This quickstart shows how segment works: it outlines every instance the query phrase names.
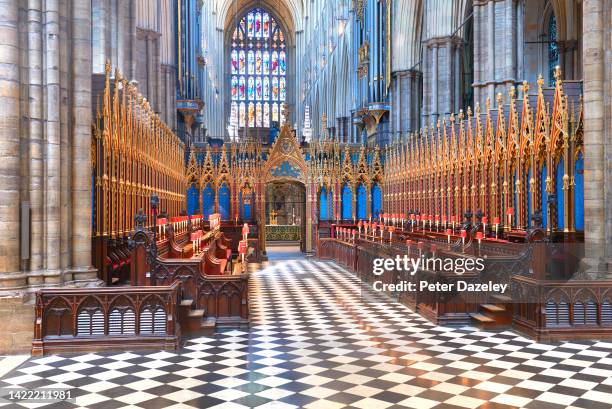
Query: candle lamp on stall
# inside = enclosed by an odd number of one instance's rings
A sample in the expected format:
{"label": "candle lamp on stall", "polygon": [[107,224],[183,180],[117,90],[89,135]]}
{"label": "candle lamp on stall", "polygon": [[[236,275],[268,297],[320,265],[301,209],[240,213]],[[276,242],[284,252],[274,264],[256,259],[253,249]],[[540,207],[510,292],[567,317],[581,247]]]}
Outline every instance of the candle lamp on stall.
{"label": "candle lamp on stall", "polygon": [[495,231],[495,238],[498,239],[498,231],[500,222],[500,218],[498,217],[494,217],[494,222],[493,220]]}
{"label": "candle lamp on stall", "polygon": [[242,230],[243,240],[247,240],[250,229],[248,223],[244,223]]}
{"label": "candle lamp on stall", "polygon": [[512,217],[514,213],[514,208],[511,207],[507,209],[508,223],[508,227],[507,225],[506,230],[511,230],[512,228]]}
{"label": "candle lamp on stall", "polygon": [[481,242],[484,237],[483,233],[479,231],[477,233],[476,231],[476,236],[475,236],[478,242],[479,248],[480,249]]}
{"label": "candle lamp on stall", "polygon": [[424,242],[420,241],[418,241],[417,246],[419,253],[419,257],[421,257],[424,246]]}
{"label": "candle lamp on stall", "polygon": [[452,230],[451,229],[447,229],[446,232],[448,243],[449,245],[451,241]]}
{"label": "candle lamp on stall", "polygon": [[389,234],[390,232],[389,238],[389,242],[392,243],[392,235],[395,230],[395,226],[389,226],[388,228]]}
{"label": "candle lamp on stall", "polygon": [[482,217],[483,229],[483,234],[486,238],[486,226],[488,222],[488,217],[484,216]]}
{"label": "candle lamp on stall", "polygon": [[464,229],[462,229],[460,233],[460,234],[462,241],[463,246],[465,246],[465,240],[467,236],[467,231]]}

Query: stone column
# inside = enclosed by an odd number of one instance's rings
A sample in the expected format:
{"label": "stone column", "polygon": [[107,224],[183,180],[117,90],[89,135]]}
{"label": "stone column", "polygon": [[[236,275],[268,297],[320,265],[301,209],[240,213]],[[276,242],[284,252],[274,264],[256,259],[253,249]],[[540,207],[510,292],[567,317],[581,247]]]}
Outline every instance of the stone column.
{"label": "stone column", "polygon": [[60,201],[61,179],[60,143],[61,137],[60,114],[60,71],[59,28],[59,0],[46,0],[45,23],[44,28],[46,44],[45,52],[46,56],[45,72],[46,82],[46,134],[47,138],[46,149],[46,195],[45,199],[46,233],[45,239],[46,251],[46,266],[47,274],[51,276],[59,275],[60,261]]}
{"label": "stone column", "polygon": [[42,30],[42,0],[28,0],[28,41],[29,45],[28,56],[29,88],[28,86],[29,100],[29,195],[31,213],[30,246],[30,259],[29,270],[33,272],[40,272],[43,267],[43,181],[43,91],[42,87],[43,79],[42,70],[43,62],[42,47],[43,43]]}
{"label": "stone column", "polygon": [[19,52],[20,48],[19,39],[19,2],[12,0],[0,0],[0,154],[2,158],[0,162],[0,215],[0,229],[2,236],[0,243],[0,288],[9,288],[22,287],[26,285],[26,278],[20,273],[20,249],[19,245],[20,231],[20,158],[20,89]]}
{"label": "stone column", "polygon": [[606,223],[610,218],[610,209],[605,206],[606,196],[610,195],[606,180],[606,173],[609,169],[605,159],[606,147],[610,142],[605,140],[606,130],[609,137],[610,129],[605,129],[605,110],[604,95],[606,66],[605,55],[605,32],[606,26],[604,0],[584,0],[583,5],[584,24],[583,29],[584,93],[584,138],[585,160],[584,186],[585,222],[585,260],[593,271],[601,271],[605,269],[604,261],[606,256]]}
{"label": "stone column", "polygon": [[[430,69],[424,77],[423,91],[426,95],[423,99],[423,104],[425,125],[436,122],[439,117],[459,110],[456,105],[462,98],[455,98],[458,92],[461,88],[461,61],[459,61],[461,49],[459,45],[462,40],[454,36],[445,36],[431,39],[427,41],[424,51],[431,62]],[[418,73],[413,71],[412,81],[418,81]],[[414,126],[412,130],[417,130]]]}
{"label": "stone column", "polygon": [[436,43],[432,47],[432,65],[430,79],[431,77],[431,84],[430,82],[432,96],[431,101],[430,113],[431,115],[430,120],[434,121],[438,118],[439,114],[439,104],[438,87],[439,75],[438,52],[438,47]]}
{"label": "stone column", "polygon": [[87,1],[72,1],[71,5],[72,9],[72,29],[73,43],[72,56],[73,104],[72,109],[73,121],[72,144],[72,243],[72,271],[74,280],[96,279],[96,273],[92,266],[91,259],[92,250],[91,245],[92,198],[91,159],[91,143],[92,101],[91,78],[92,64],[91,55],[91,3]]}

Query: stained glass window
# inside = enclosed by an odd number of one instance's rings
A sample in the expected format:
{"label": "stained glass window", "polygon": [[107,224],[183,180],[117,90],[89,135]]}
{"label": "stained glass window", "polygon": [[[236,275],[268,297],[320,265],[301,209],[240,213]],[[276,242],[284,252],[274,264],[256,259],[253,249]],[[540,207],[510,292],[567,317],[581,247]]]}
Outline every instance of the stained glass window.
{"label": "stained glass window", "polygon": [[554,87],[555,83],[555,71],[560,62],[559,56],[559,52],[557,32],[557,24],[555,15],[552,12],[549,20],[548,33],[549,35],[548,42],[549,74],[549,85]]}
{"label": "stained glass window", "polygon": [[281,107],[287,97],[287,52],[284,34],[274,18],[265,9],[257,8],[248,12],[237,25],[233,33],[230,53],[231,67],[231,101],[240,101],[237,109],[239,127],[270,127],[273,121],[278,121],[282,118]]}

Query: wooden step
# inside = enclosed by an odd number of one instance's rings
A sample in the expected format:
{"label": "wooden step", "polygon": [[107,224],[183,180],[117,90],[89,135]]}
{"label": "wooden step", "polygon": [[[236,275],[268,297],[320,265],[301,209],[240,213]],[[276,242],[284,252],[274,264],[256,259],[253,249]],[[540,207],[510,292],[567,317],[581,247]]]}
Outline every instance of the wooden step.
{"label": "wooden step", "polygon": [[501,307],[497,305],[491,304],[482,304],[481,307],[483,310],[489,313],[497,314],[502,313],[506,313],[507,311],[505,307]]}
{"label": "wooden step", "polygon": [[512,303],[512,299],[511,297],[499,294],[494,294],[490,296],[491,301],[497,304],[510,304]]}
{"label": "wooden step", "polygon": [[200,320],[203,318],[205,311],[204,309],[195,309],[190,311],[189,310],[188,317],[191,318],[199,318]]}
{"label": "wooden step", "polygon": [[200,325],[206,311],[202,309],[189,309],[186,314],[183,312],[183,319],[181,319],[181,324],[183,328],[184,332],[198,332],[200,328]]}
{"label": "wooden step", "polygon": [[194,300],[192,299],[182,299],[179,306],[182,307],[192,307],[194,303]]}
{"label": "wooden step", "polygon": [[215,318],[204,318],[200,323],[200,328],[198,332],[198,334],[207,335],[212,335],[215,333],[216,329],[216,322]]}
{"label": "wooden step", "polygon": [[476,321],[477,321],[477,323],[486,325],[489,324],[495,324],[495,320],[485,315],[478,313],[472,313],[471,312],[470,317]]}

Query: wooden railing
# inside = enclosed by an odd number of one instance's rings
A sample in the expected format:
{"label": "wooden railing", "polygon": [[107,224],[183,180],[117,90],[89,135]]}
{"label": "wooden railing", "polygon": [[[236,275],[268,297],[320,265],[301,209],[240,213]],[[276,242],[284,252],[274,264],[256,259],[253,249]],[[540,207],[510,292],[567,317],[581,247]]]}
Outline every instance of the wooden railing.
{"label": "wooden railing", "polygon": [[38,290],[36,297],[36,312],[32,355],[71,352],[104,350],[110,348],[133,349],[174,349],[178,347],[181,333],[177,320],[177,306],[179,302],[181,282],[173,282],[170,286],[148,287],[50,289]]}
{"label": "wooden railing", "polygon": [[217,326],[243,326],[248,325],[249,314],[248,291],[248,273],[233,275],[227,274],[229,269],[225,268],[231,256],[230,243],[220,231],[211,232],[207,242],[208,246],[203,252],[192,258],[154,258],[151,250],[153,248],[150,231],[141,228],[134,233],[132,241],[133,250],[132,275],[141,279],[145,284],[154,286],[169,285],[177,281],[182,284],[181,292],[183,300],[193,300],[192,308],[204,310],[204,319],[217,322]]}
{"label": "wooden railing", "polygon": [[513,324],[514,328],[532,337],[538,341],[548,342],[571,339],[589,339],[612,338],[612,280],[552,281],[536,280],[530,277],[514,276],[512,280],[512,296],[515,301]]}
{"label": "wooden railing", "polygon": [[165,285],[177,281],[182,282],[182,297],[193,301],[193,309],[204,309],[204,319],[215,320],[218,326],[241,326],[248,325],[249,313],[248,290],[249,274],[233,275],[207,274],[206,271],[216,267],[209,264],[215,262],[206,253],[203,259],[159,259],[153,270],[152,276],[156,285]]}
{"label": "wooden railing", "polygon": [[[418,250],[416,245],[410,246],[396,242],[392,243],[366,240],[319,239],[318,256],[323,259],[332,259],[355,273],[363,282],[371,285],[376,281],[386,284],[402,282],[411,282],[418,286],[422,280],[430,283],[453,284],[460,280],[470,283],[485,283],[489,281],[509,284],[513,271],[528,274],[531,253],[524,247],[525,252],[511,256],[506,255],[487,258],[484,262],[485,268],[479,273],[467,272],[459,276],[453,272],[430,271],[422,268],[416,274],[412,275],[404,271],[386,271],[378,277],[373,274],[374,258],[393,259],[398,255],[402,257],[406,255],[412,258],[419,258],[421,253],[431,255],[429,244]],[[489,294],[481,292],[460,292],[432,291],[426,289],[422,291],[411,291],[385,292],[400,302],[437,324],[466,324],[471,322],[470,314],[478,312],[480,304],[489,302]],[[451,249],[443,250],[440,245],[435,256],[442,258],[465,258],[476,257],[473,255],[456,253]]]}

